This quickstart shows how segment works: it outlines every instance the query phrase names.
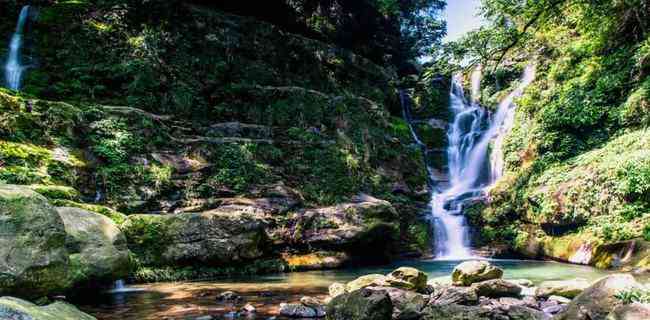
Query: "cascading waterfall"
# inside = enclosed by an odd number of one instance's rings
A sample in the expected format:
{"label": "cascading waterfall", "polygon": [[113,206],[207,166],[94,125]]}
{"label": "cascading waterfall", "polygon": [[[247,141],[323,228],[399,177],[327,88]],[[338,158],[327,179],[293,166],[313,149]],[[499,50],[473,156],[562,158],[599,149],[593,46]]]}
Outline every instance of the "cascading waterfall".
{"label": "cascading waterfall", "polygon": [[30,12],[30,6],[24,6],[21,11],[17,24],[15,32],[12,36],[10,43],[8,57],[5,66],[5,80],[7,88],[14,90],[19,90],[21,86],[23,74],[26,68],[23,64],[21,54],[23,43],[23,34]]}
{"label": "cascading waterfall", "polygon": [[[473,256],[469,248],[469,230],[463,212],[464,206],[467,202],[483,198],[486,191],[501,175],[503,168],[502,152],[503,136],[512,126],[514,119],[514,111],[513,100],[533,81],[535,72],[533,65],[527,67],[518,88],[506,97],[499,105],[495,114],[491,118],[477,102],[480,92],[481,66],[472,73],[471,101],[467,101],[463,89],[460,75],[454,76],[450,95],[450,108],[453,114],[453,120],[449,126],[447,134],[449,143],[447,151],[448,160],[449,186],[432,194],[431,207],[435,223],[435,235],[436,239],[435,254],[438,259],[462,260]],[[488,147],[493,138],[495,142],[494,149],[488,160]]]}

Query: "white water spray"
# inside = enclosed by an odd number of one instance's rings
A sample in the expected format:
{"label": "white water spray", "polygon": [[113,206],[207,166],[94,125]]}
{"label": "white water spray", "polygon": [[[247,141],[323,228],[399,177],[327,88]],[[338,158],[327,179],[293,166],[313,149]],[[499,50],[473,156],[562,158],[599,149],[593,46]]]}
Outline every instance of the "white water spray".
{"label": "white water spray", "polygon": [[14,90],[19,90],[21,86],[24,71],[26,67],[22,63],[21,52],[23,44],[23,33],[30,11],[30,6],[24,6],[21,11],[17,24],[15,32],[12,36],[9,48],[9,54],[5,66],[5,80],[7,88]]}
{"label": "white water spray", "polygon": [[[450,108],[455,116],[447,131],[449,145],[447,150],[450,184],[447,188],[432,195],[431,206],[435,224],[435,235],[436,239],[435,254],[438,259],[460,260],[471,258],[469,230],[463,213],[465,204],[484,197],[486,191],[501,175],[503,165],[502,154],[503,136],[511,128],[514,117],[513,101],[534,79],[535,70],[533,66],[528,66],[517,89],[509,95],[500,103],[496,113],[489,120],[485,111],[478,103],[480,92],[481,66],[472,73],[471,103],[465,98],[462,86],[462,78],[459,74],[453,78],[450,96]],[[496,165],[490,165],[488,158],[488,147],[493,138],[497,148],[489,160],[496,161]]]}

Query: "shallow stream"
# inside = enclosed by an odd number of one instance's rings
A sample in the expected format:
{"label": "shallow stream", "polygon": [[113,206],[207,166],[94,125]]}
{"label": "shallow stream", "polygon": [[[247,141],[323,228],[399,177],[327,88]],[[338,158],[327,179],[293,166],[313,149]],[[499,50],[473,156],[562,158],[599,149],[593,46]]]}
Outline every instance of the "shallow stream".
{"label": "shallow stream", "polygon": [[[283,302],[298,302],[303,295],[326,298],[329,285],[334,282],[347,282],[359,276],[374,273],[385,274],[400,266],[411,266],[426,272],[430,279],[438,278],[449,281],[452,270],[460,261],[405,261],[385,266],[323,271],[299,272],[269,275],[190,282],[160,283],[129,286],[139,291],[116,293],[103,293],[84,300],[72,301],[83,310],[95,316],[100,320],[133,320],[150,319],[185,320],[209,315],[215,319],[234,319],[228,313],[237,311],[248,302],[257,308],[257,317],[242,317],[237,319],[267,319],[277,315],[279,304]],[[504,279],[527,279],[537,283],[546,280],[557,280],[583,278],[593,281],[607,274],[607,272],[589,267],[551,262],[512,260],[492,260],[492,263],[504,269]],[[234,305],[216,301],[217,294],[228,290],[235,291],[244,298],[243,302]]]}

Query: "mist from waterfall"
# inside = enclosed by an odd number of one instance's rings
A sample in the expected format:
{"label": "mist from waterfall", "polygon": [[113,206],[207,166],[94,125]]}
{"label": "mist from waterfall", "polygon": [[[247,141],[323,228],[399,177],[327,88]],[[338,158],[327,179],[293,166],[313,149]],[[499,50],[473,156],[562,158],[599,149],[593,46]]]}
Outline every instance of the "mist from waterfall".
{"label": "mist from waterfall", "polygon": [[14,90],[19,90],[21,86],[24,70],[25,72],[25,67],[22,62],[21,52],[23,45],[23,35],[25,27],[30,11],[30,6],[24,6],[22,9],[18,19],[16,29],[10,41],[9,52],[4,68],[5,68],[5,80],[7,88]]}
{"label": "mist from waterfall", "polygon": [[[481,67],[476,68],[471,75],[471,102],[466,99],[462,84],[462,75],[454,75],[450,95],[450,110],[453,116],[453,120],[448,127],[447,136],[449,144],[447,149],[449,184],[432,193],[431,207],[434,220],[435,240],[435,254],[437,259],[461,260],[471,258],[469,229],[464,214],[464,206],[469,202],[483,198],[487,189],[501,176],[503,168],[503,155],[502,148],[504,136],[512,126],[514,119],[514,110],[513,101],[534,79],[535,69],[532,65],[527,67],[518,87],[500,103],[495,114],[491,116],[478,104],[482,71]],[[494,141],[494,148],[492,155],[488,156],[490,141]]]}

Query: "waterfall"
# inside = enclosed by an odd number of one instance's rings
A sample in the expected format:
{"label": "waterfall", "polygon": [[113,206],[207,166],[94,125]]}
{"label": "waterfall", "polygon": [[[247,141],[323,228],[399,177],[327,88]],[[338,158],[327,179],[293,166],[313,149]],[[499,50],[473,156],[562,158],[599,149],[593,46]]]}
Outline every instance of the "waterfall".
{"label": "waterfall", "polygon": [[12,36],[9,48],[9,54],[5,66],[5,77],[6,85],[9,89],[16,90],[20,89],[25,66],[22,64],[21,53],[23,42],[23,33],[30,11],[30,6],[24,6],[21,11],[17,24],[15,32]]}
{"label": "waterfall", "polygon": [[[527,67],[518,87],[500,103],[495,114],[489,118],[486,112],[479,104],[481,73],[481,67],[476,68],[472,74],[471,102],[467,100],[464,94],[461,75],[454,76],[450,92],[450,109],[453,115],[453,120],[449,126],[447,134],[449,144],[447,149],[449,180],[449,185],[441,191],[434,191],[430,203],[435,223],[435,235],[436,239],[435,254],[438,259],[460,260],[472,257],[469,247],[470,240],[469,231],[463,211],[465,205],[469,202],[483,198],[486,190],[500,177],[503,169],[502,148],[504,135],[512,126],[514,119],[514,109],[513,102],[534,79],[535,70],[532,65]],[[488,158],[488,146],[494,140],[494,150]]]}
{"label": "waterfall", "polygon": [[122,293],[126,293],[143,291],[145,290],[141,288],[137,288],[129,287],[125,285],[125,281],[121,279],[114,281],[113,288],[107,292],[117,294]]}

